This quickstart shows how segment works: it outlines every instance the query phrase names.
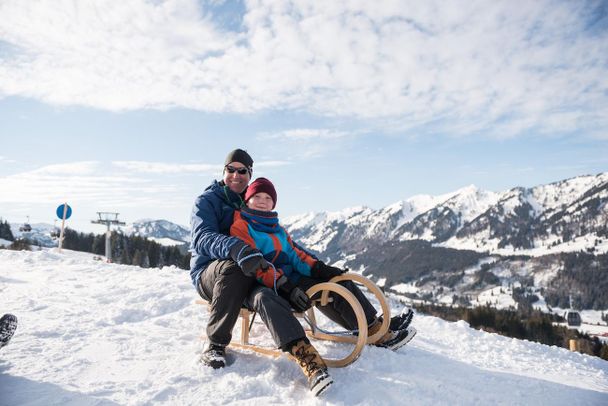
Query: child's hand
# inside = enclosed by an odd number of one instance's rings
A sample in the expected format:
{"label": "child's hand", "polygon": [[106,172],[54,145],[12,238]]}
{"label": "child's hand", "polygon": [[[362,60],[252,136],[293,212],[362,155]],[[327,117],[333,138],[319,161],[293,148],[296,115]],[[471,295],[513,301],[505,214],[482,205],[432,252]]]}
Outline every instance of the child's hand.
{"label": "child's hand", "polygon": [[330,279],[336,276],[339,276],[347,272],[347,268],[346,270],[341,269],[337,267],[327,265],[321,261],[317,261],[317,262],[311,271],[311,275],[315,278]]}

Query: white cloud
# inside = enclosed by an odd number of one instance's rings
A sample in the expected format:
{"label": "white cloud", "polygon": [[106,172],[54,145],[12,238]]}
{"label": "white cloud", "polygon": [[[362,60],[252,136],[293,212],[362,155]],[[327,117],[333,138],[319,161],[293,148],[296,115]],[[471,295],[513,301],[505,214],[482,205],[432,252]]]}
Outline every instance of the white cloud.
{"label": "white cloud", "polygon": [[178,164],[157,162],[137,161],[115,161],[111,163],[117,167],[126,169],[130,171],[143,173],[166,174],[191,173],[213,173],[222,170],[222,165],[200,164]]}
{"label": "white cloud", "polygon": [[74,176],[93,175],[98,169],[100,164],[96,161],[83,161],[81,162],[75,162],[59,164],[55,164],[44,166],[29,172],[30,175],[42,176],[46,175],[59,177],[63,175],[70,176]]}
{"label": "white cloud", "polygon": [[[223,169],[223,164],[179,164],[158,162],[138,161],[113,161],[112,165],[118,168],[121,168],[133,173],[146,174],[162,174],[166,175],[177,174],[192,174],[203,175],[220,176]],[[273,160],[255,162],[255,168],[264,168],[285,166],[291,163],[287,161]]]}
{"label": "white cloud", "polygon": [[257,140],[261,142],[268,142],[270,150],[287,156],[291,161],[308,160],[324,156],[331,152],[341,148],[344,144],[362,133],[361,131],[345,131],[322,128],[298,128],[269,133],[261,133],[256,136]]}
{"label": "white cloud", "polygon": [[[182,107],[215,112],[254,112],[264,110],[302,110],[330,117],[356,117],[384,127],[461,135],[479,133],[508,137],[531,131],[542,134],[572,132],[597,134],[608,127],[608,30],[602,27],[607,19],[586,2],[540,1],[531,2],[437,1],[342,1],[312,2],[261,0],[247,2],[241,30],[230,32],[216,24],[210,9],[202,9],[196,0],[172,0],[160,2],[101,0],[75,3],[67,0],[28,2],[13,0],[0,3],[0,40],[12,45],[0,59],[0,95],[21,95],[60,105],[77,104],[112,110]],[[590,25],[594,18],[601,21],[594,26]]]}
{"label": "white cloud", "polygon": [[293,163],[289,161],[275,160],[271,160],[267,161],[255,162],[254,166],[257,168],[271,168],[284,166],[292,164]]}
{"label": "white cloud", "polygon": [[10,159],[4,156],[0,156],[0,162],[7,163],[14,163],[18,162],[16,160]]}
{"label": "white cloud", "polygon": [[352,135],[347,132],[327,129],[319,129],[303,128],[301,129],[292,129],[274,133],[264,133],[259,135],[258,138],[262,140],[269,139],[291,140],[300,141],[327,139],[337,139],[346,137]]}
{"label": "white cloud", "polygon": [[167,196],[175,193],[178,187],[169,183],[150,178],[136,177],[128,173],[112,172],[101,163],[97,162],[75,162],[69,163],[45,166],[37,169],[6,176],[0,178],[0,203],[39,204],[46,202],[58,202],[65,201],[95,203],[103,206],[107,202],[121,202],[122,206],[134,205],[150,199],[162,200],[163,196]]}

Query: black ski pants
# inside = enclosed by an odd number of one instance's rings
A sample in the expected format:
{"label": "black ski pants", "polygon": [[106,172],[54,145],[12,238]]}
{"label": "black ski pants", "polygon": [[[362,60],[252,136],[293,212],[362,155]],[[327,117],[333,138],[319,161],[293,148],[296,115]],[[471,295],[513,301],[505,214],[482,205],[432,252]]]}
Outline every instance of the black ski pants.
{"label": "black ski pants", "polygon": [[[354,330],[358,328],[357,323],[356,316],[351,306],[341,295],[330,293],[330,295],[334,300],[326,306],[317,306],[318,309],[330,319],[344,328],[350,330]],[[372,324],[377,319],[376,310],[363,293],[354,282],[348,280],[337,282],[352,293],[361,305],[365,315],[368,326]],[[304,276],[300,276],[297,285],[305,291],[316,284],[329,281],[329,279],[312,278]],[[316,299],[321,293],[317,293],[312,299]]]}
{"label": "black ski pants", "polygon": [[197,288],[199,295],[204,299],[210,302],[210,310],[206,333],[212,344],[227,345],[232,340],[232,330],[239,316],[240,309],[244,307],[257,312],[269,330],[278,348],[284,348],[289,344],[305,337],[305,333],[300,323],[293,314],[289,302],[279,296],[271,289],[259,284],[256,279],[245,275],[233,260],[213,260],[201,274]]}

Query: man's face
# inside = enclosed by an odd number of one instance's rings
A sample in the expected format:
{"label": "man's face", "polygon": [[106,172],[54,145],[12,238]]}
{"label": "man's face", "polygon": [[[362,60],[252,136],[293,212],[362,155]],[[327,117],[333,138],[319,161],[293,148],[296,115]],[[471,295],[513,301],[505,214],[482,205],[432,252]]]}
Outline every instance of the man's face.
{"label": "man's face", "polygon": [[251,176],[245,165],[239,162],[233,162],[225,166],[224,171],[224,176],[223,180],[226,185],[235,193],[240,194],[246,189],[251,178]]}

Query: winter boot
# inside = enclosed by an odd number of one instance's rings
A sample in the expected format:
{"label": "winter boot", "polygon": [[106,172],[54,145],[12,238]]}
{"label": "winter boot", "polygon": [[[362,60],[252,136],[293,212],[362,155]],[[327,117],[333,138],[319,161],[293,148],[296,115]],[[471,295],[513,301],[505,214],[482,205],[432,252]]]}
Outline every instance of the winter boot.
{"label": "winter boot", "polygon": [[404,308],[400,314],[391,318],[389,329],[393,331],[402,330],[407,328],[410,324],[413,318],[414,314],[412,310],[408,308]]}
{"label": "winter boot", "polygon": [[[375,346],[389,349],[395,351],[403,346],[413,339],[417,332],[413,327],[410,327],[405,329],[394,331],[390,329],[374,343]],[[370,336],[378,332],[382,324],[380,320],[377,320],[368,327],[368,335]]]}
{"label": "winter boot", "polygon": [[[396,331],[406,329],[410,324],[413,318],[414,314],[413,310],[408,308],[404,308],[400,314],[395,316],[391,317],[389,327],[390,331]],[[381,322],[383,321],[383,317],[381,316],[377,318]]]}
{"label": "winter boot", "polygon": [[209,343],[207,347],[203,352],[201,356],[201,362],[205,365],[217,369],[225,367],[226,363],[226,359],[225,346]]}
{"label": "winter boot", "polygon": [[315,396],[319,395],[333,383],[333,380],[328,373],[326,365],[316,349],[309,343],[303,339],[297,342],[291,349],[290,353],[298,363],[308,380],[309,388]]}
{"label": "winter boot", "polygon": [[0,348],[1,348],[8,344],[14,333],[17,327],[17,319],[15,315],[9,314],[5,314],[0,320]]}

